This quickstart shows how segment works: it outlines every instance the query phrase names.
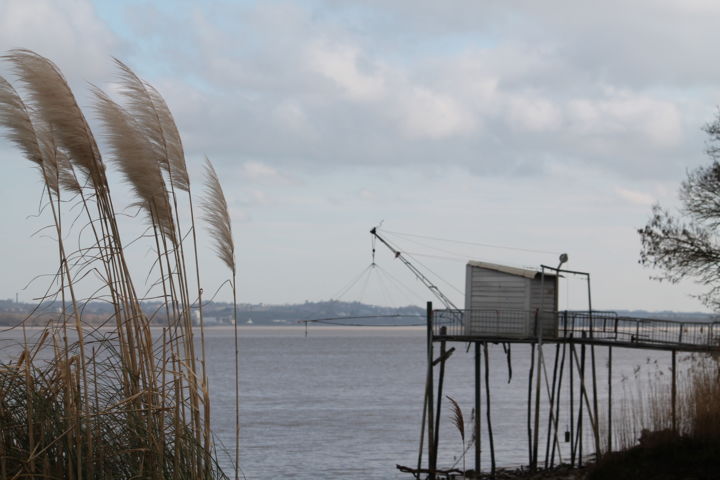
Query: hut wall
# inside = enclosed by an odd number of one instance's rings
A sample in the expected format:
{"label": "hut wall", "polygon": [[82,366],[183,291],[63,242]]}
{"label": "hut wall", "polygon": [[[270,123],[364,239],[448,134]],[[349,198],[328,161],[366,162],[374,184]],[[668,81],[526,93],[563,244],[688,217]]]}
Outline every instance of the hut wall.
{"label": "hut wall", "polygon": [[530,295],[530,310],[533,312],[542,310],[541,317],[543,325],[543,338],[556,338],[558,327],[557,313],[558,308],[557,291],[557,277],[546,275],[543,282],[541,275],[537,275],[531,282]]}
{"label": "hut wall", "polygon": [[536,336],[536,313],[542,307],[543,312],[539,314],[543,324],[543,338],[557,338],[557,280],[555,276],[546,275],[543,283],[539,274],[532,278],[533,272],[517,274],[476,265],[468,264],[466,268],[466,286],[464,328],[464,334],[473,336],[526,339]]}
{"label": "hut wall", "polygon": [[466,303],[465,308],[469,311],[465,319],[465,335],[516,338],[524,338],[532,334],[532,330],[528,320],[528,312],[530,308],[530,279],[515,275],[474,266],[468,265],[466,272]]}

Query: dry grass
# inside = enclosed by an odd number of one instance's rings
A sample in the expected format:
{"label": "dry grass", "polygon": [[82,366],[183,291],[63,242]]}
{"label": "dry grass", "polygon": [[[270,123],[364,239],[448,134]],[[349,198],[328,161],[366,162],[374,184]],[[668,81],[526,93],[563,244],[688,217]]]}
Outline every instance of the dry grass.
{"label": "dry grass", "polygon": [[[91,129],[59,69],[49,60],[28,50],[16,50],[3,57],[13,65],[19,90],[0,77],[0,129],[40,171],[44,197],[57,238],[58,266],[41,305],[61,306],[53,316],[40,308],[17,326],[46,325],[38,341],[24,340],[19,355],[0,365],[0,478],[58,478],[98,479],[163,478],[191,479],[226,478],[216,462],[210,427],[209,388],[205,371],[204,334],[200,358],[195,354],[192,313],[199,310],[202,335],[201,294],[194,213],[182,144],[170,111],[158,92],[118,61],[124,106],[96,88],[96,108],[104,126],[112,162],[132,188],[138,205],[145,213],[150,230],[149,245],[157,258],[150,272],[158,277],[145,295],[163,298],[167,326],[159,336],[149,329],[151,318],[139,305],[143,297],[137,293],[125,255],[107,175],[107,169]],[[83,303],[94,300],[110,302],[114,312],[106,323],[113,328],[103,335],[82,316]],[[181,228],[179,210],[190,209],[192,236]],[[193,238],[194,269],[190,268],[183,247],[185,237]],[[78,298],[79,281],[87,291],[89,279],[97,281],[89,298]],[[78,238],[79,244],[68,248],[66,238]],[[188,193],[185,201],[176,197],[176,190]],[[190,293],[194,278],[198,293]]]}
{"label": "dry grass", "polygon": [[[699,440],[720,440],[720,363],[713,356],[696,354],[687,357],[678,363],[678,367],[676,395],[675,434]],[[621,410],[614,423],[615,440],[620,448],[629,448],[637,444],[646,432],[673,431],[672,395],[670,378],[671,372],[657,368],[643,379],[636,376],[633,388],[625,388],[626,399],[620,406]]]}

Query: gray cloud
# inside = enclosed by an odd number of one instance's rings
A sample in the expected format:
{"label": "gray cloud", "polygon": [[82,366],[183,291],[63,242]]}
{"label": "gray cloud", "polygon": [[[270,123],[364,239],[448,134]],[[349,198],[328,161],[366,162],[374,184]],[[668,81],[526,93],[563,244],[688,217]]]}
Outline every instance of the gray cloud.
{"label": "gray cloud", "polygon": [[[540,172],[548,161],[591,164],[629,175],[676,176],[678,166],[701,158],[699,126],[708,119],[702,106],[714,101],[713,92],[702,89],[691,96],[674,94],[679,85],[709,85],[715,67],[702,67],[682,50],[701,47],[687,40],[668,46],[681,32],[672,32],[664,42],[658,27],[678,13],[672,8],[658,7],[642,20],[612,4],[600,11],[572,10],[560,15],[528,5],[512,12],[499,3],[479,10],[475,1],[450,10],[434,2],[390,3],[322,3],[306,8],[280,1],[252,6],[219,5],[212,14],[191,10],[166,21],[147,19],[137,24],[162,45],[143,62],[171,62],[174,75],[153,75],[175,109],[191,150],[208,152],[222,161],[252,159],[326,169],[351,164],[381,164],[416,168],[439,164],[460,165],[479,174],[510,174]],[[684,56],[676,65],[692,62],[695,69],[683,69],[683,76],[672,75],[667,55]],[[175,49],[169,30],[183,31],[183,39]],[[706,18],[708,12],[698,11],[695,16]]]}

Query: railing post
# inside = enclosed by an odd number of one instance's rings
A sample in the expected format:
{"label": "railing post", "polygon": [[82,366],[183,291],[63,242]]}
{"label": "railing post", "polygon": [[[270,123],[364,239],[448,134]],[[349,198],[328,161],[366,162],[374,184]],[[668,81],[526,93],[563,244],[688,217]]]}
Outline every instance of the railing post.
{"label": "railing post", "polygon": [[617,339],[618,329],[618,325],[619,319],[618,321],[617,315],[614,320],[614,339],[618,340]]}

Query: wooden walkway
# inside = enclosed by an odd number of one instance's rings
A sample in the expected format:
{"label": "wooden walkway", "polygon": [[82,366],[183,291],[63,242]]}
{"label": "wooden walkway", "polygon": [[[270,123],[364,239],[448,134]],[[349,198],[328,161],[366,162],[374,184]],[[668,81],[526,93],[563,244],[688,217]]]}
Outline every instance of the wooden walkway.
{"label": "wooden walkway", "polygon": [[[674,351],[711,352],[720,352],[720,321],[708,322],[668,320],[618,316],[615,312],[599,311],[568,311],[539,313],[526,311],[469,310],[434,310],[432,317],[433,341],[520,343],[575,343]],[[542,339],[537,334],[538,319],[544,326]]]}

